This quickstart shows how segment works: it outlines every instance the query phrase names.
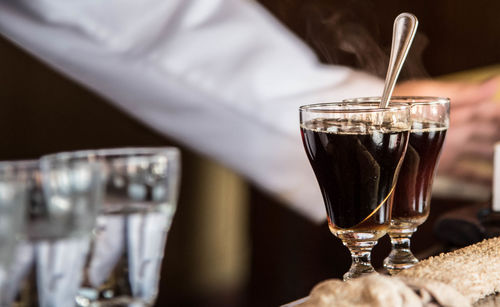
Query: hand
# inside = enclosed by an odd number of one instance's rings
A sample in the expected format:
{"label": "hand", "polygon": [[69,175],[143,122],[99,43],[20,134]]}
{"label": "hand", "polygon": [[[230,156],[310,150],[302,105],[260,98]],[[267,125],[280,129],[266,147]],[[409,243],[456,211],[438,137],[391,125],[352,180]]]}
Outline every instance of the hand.
{"label": "hand", "polygon": [[419,81],[409,81],[399,84],[394,91],[394,95],[442,96],[450,98],[450,125],[442,152],[438,173],[470,181],[481,182],[487,184],[491,183],[491,167],[494,143],[500,140],[500,102],[495,100],[494,96],[500,89],[500,77],[496,77],[481,83],[465,82],[452,82],[425,80]]}

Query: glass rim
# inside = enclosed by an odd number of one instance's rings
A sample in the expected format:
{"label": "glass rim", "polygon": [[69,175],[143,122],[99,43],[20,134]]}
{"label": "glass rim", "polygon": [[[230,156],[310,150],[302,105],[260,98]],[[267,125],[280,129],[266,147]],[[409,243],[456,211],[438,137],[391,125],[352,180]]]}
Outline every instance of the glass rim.
{"label": "glass rim", "polygon": [[8,169],[21,170],[25,171],[37,169],[39,168],[39,160],[37,159],[29,159],[25,160],[10,160],[0,161],[0,171],[3,171]]}
{"label": "glass rim", "polygon": [[[317,103],[300,106],[299,109],[300,112],[321,113],[335,113],[339,114],[358,113],[378,113],[390,111],[400,111],[405,109],[409,110],[411,106],[409,103],[400,102],[394,103],[390,105],[386,108],[380,108],[378,103],[375,101],[364,101],[352,103],[347,101],[340,101],[338,102],[333,102]],[[347,106],[353,106],[356,105],[362,106],[359,108],[340,108]],[[364,105],[372,105],[375,107],[361,107]],[[339,107],[337,108],[331,108],[333,107]]]}
{"label": "glass rim", "polygon": [[[411,95],[409,96],[392,96],[389,102],[389,106],[391,105],[391,101],[395,100],[397,104],[398,103],[407,103],[411,105],[426,105],[441,104],[445,105],[450,103],[450,99],[446,97],[436,96],[425,96]],[[359,103],[370,102],[380,102],[381,98],[380,96],[369,96],[365,97],[361,97],[344,99],[343,102],[355,102]]]}
{"label": "glass rim", "polygon": [[169,158],[176,158],[180,156],[180,152],[179,148],[172,146],[164,146],[162,147],[121,147],[115,148],[93,149],[87,149],[81,150],[60,152],[44,155],[40,158],[41,161],[45,161],[53,159],[78,159],[87,158],[91,159],[96,158],[103,158],[107,157],[111,158],[139,156],[146,157],[161,154],[165,154]]}

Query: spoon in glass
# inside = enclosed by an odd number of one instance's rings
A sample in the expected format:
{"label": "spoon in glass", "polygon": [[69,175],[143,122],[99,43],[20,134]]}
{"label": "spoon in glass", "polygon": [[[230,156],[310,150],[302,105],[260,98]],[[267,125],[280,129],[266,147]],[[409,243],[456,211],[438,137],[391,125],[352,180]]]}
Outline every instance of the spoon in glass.
{"label": "spoon in glass", "polygon": [[386,108],[392,95],[396,82],[413,40],[418,26],[418,20],[413,14],[407,13],[402,13],[396,17],[393,27],[393,34],[390,59],[383,92],[379,107],[381,108]]}

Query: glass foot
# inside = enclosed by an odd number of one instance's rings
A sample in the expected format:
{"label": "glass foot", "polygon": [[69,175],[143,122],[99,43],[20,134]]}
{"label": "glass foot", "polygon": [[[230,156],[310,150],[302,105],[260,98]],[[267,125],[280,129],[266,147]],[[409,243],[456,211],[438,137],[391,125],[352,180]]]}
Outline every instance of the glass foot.
{"label": "glass foot", "polygon": [[407,269],[418,263],[418,259],[412,254],[410,247],[410,240],[412,235],[416,228],[406,229],[405,231],[389,232],[389,235],[391,239],[392,249],[388,257],[384,259],[383,265],[388,271],[392,275],[399,273],[402,270]]}
{"label": "glass foot", "polygon": [[392,275],[396,274],[402,270],[407,269],[418,263],[418,260],[413,254],[410,250],[402,249],[399,250],[393,249],[387,258],[385,258],[383,264],[390,274]]}
{"label": "glass foot", "polygon": [[350,268],[348,272],[343,275],[343,280],[346,281],[353,278],[357,278],[367,274],[374,273],[375,271],[372,265],[371,264],[357,263],[353,263]]}

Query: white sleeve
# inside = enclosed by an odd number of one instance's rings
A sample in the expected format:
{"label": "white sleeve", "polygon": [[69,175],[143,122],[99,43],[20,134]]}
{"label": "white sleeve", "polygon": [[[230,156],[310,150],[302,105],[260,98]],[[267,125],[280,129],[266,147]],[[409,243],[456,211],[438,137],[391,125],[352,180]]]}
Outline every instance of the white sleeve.
{"label": "white sleeve", "polygon": [[260,187],[272,193],[301,213],[316,220],[324,220],[325,212],[318,186],[306,157],[300,138],[298,118],[298,107],[303,104],[341,99],[356,96],[380,95],[383,86],[381,80],[345,67],[321,65],[312,51],[288,31],[255,2],[246,0],[74,0],[70,1],[60,0],[0,0],[0,33],[66,75],[98,93],[140,121],[175,140],[232,168]]}

